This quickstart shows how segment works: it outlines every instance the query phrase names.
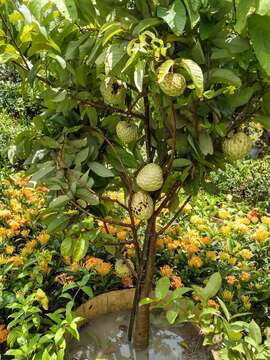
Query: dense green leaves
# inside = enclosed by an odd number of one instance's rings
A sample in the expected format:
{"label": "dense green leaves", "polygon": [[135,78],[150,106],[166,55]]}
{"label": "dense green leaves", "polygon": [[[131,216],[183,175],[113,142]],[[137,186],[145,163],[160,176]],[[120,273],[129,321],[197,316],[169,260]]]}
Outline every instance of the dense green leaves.
{"label": "dense green leaves", "polygon": [[262,34],[268,34],[270,30],[270,17],[266,16],[254,15],[248,19],[249,30],[251,38],[255,53],[262,67],[268,76],[270,76],[270,61],[269,63],[270,58],[269,53],[270,55],[270,38],[262,36]]}
{"label": "dense green leaves", "polygon": [[158,7],[157,12],[157,16],[163,19],[168,25],[173,32],[178,36],[182,34],[184,30],[186,22],[186,12],[185,7],[182,2],[181,0],[175,0],[168,8],[160,7]]}

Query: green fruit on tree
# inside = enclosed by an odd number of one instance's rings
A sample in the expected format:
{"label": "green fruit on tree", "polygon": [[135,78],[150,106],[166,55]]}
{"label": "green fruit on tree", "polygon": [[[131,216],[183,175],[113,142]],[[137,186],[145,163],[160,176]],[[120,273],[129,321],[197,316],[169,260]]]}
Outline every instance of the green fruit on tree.
{"label": "green fruit on tree", "polygon": [[125,263],[122,259],[117,259],[115,263],[115,272],[117,276],[121,278],[124,277],[132,275],[131,270],[131,268],[134,269],[134,267],[133,263],[129,260],[127,259]]}
{"label": "green fruit on tree", "polygon": [[124,104],[127,90],[127,87],[125,83],[120,80],[110,77],[106,77],[108,78],[105,78],[100,87],[100,90],[105,102],[106,103],[112,105],[119,105]]}
{"label": "green fruit on tree", "polygon": [[150,195],[142,191],[139,191],[134,194],[132,198],[131,204],[131,208],[133,213],[135,217],[141,220],[148,220],[152,215],[154,210],[153,201]]}
{"label": "green fruit on tree", "polygon": [[223,151],[225,155],[228,159],[235,160],[240,159],[246,155],[249,151],[251,149],[252,143],[250,139],[246,134],[242,132],[238,132],[229,138],[225,139],[223,143]]}
{"label": "green fruit on tree", "polygon": [[158,165],[154,163],[150,163],[150,164],[145,165],[140,171],[137,176],[136,181],[139,187],[144,190],[147,191],[154,191],[158,190],[162,187],[163,183],[163,175],[162,168]]}
{"label": "green fruit on tree", "polygon": [[116,132],[119,139],[124,143],[129,143],[137,140],[138,138],[138,127],[134,124],[130,123],[126,121],[119,121],[116,127]]}
{"label": "green fruit on tree", "polygon": [[178,73],[169,73],[167,74],[166,74],[163,80],[159,84],[161,89],[166,95],[171,96],[178,96],[182,95],[186,88],[186,82],[185,77]]}

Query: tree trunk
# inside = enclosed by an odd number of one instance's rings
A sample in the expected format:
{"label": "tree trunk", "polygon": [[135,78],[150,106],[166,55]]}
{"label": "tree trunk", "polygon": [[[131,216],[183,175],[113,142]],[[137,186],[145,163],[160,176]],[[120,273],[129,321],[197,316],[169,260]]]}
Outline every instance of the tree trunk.
{"label": "tree trunk", "polygon": [[[156,246],[155,217],[149,220],[149,221],[145,237],[145,257],[142,262],[141,276],[138,282],[140,298],[138,300],[149,296],[152,289],[152,284],[154,273],[155,268]],[[137,350],[143,350],[147,348],[149,343],[150,319],[150,312],[149,305],[138,306],[137,303],[137,307],[135,323],[135,332],[133,341],[134,345]]]}

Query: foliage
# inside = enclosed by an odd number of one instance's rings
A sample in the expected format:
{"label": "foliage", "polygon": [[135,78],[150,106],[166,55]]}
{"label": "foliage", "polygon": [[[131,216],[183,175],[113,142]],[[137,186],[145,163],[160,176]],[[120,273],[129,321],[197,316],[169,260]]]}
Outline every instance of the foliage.
{"label": "foliage", "polygon": [[[254,120],[269,130],[269,84],[270,70],[268,58],[270,41],[260,35],[269,32],[269,16],[264,1],[248,2],[202,0],[193,2],[187,0],[133,1],[79,1],[75,0],[46,2],[33,0],[21,2],[2,0],[0,7],[1,28],[0,62],[15,64],[22,78],[33,86],[39,82],[44,110],[35,120],[36,131],[26,131],[17,137],[12,159],[24,159],[32,174],[32,185],[44,181],[51,191],[51,204],[43,216],[50,230],[64,230],[72,220],[66,212],[76,210],[101,222],[107,232],[108,225],[115,225],[130,230],[135,248],[134,270],[137,274],[136,305],[142,294],[150,294],[154,270],[156,242],[181,211],[176,194],[182,187],[191,195],[196,194],[210,170],[225,163],[222,144],[229,139],[242,139],[238,135],[242,125]],[[138,128],[139,138],[132,142],[130,133],[123,146],[116,133],[116,126],[123,117]],[[138,223],[132,207],[134,194],[140,191],[139,186],[150,179],[151,185],[147,184],[146,200],[141,199],[138,204],[150,211]],[[162,167],[162,175],[157,187],[151,176],[136,184],[136,176],[143,167],[153,163]],[[87,240],[80,234],[78,252],[73,238],[69,242],[70,256],[76,260],[82,259],[87,250]],[[145,348],[147,344],[147,325],[138,321],[135,342],[136,348]],[[156,226],[156,219],[164,208],[172,209],[173,217],[159,231]],[[122,189],[125,194],[125,202],[116,202],[104,194],[111,189]],[[145,315],[147,319],[147,305],[137,309]],[[237,149],[238,142],[232,140],[231,149]],[[130,328],[132,330],[136,307],[135,305]],[[124,209],[122,213],[115,209],[115,204]],[[142,213],[136,203],[137,214]],[[196,257],[192,264],[200,264]],[[242,150],[238,155],[245,155]]]}
{"label": "foliage", "polygon": [[5,112],[1,112],[0,115],[0,161],[1,167],[10,167],[10,165],[8,159],[8,152],[9,148],[17,135],[26,128],[24,124],[19,120],[12,118]]}
{"label": "foliage", "polygon": [[231,194],[236,201],[246,201],[255,207],[260,202],[266,202],[267,206],[269,206],[270,173],[269,172],[270,160],[269,156],[265,156],[263,159],[239,161],[233,164],[227,164],[224,170],[219,170],[211,175],[211,179],[219,191],[224,194]]}
{"label": "foliage", "polygon": [[35,115],[39,112],[40,108],[40,101],[38,97],[37,89],[33,89],[26,83],[20,82],[19,74],[14,67],[9,66],[5,65],[0,65],[0,111],[4,112],[12,118],[14,118],[20,121],[31,121]]}

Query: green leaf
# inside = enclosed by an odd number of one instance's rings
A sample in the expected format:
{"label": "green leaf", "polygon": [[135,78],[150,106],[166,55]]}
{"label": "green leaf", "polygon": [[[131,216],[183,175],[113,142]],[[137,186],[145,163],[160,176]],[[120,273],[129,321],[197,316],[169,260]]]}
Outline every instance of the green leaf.
{"label": "green leaf", "polygon": [[87,147],[85,148],[78,152],[78,153],[75,158],[75,162],[76,164],[80,164],[85,161],[88,157],[89,153],[89,147]]}
{"label": "green leaf", "polygon": [[154,299],[147,297],[142,299],[141,299],[139,303],[141,305],[145,305],[155,302],[155,299]]}
{"label": "green leaf", "polygon": [[164,78],[168,73],[170,69],[173,65],[174,64],[174,60],[169,59],[162,63],[162,65],[158,68],[157,79],[158,83],[162,82],[162,81]]}
{"label": "green leaf", "polygon": [[249,336],[255,340],[257,344],[261,344],[262,342],[262,336],[260,328],[256,322],[252,319],[252,320],[249,325]]}
{"label": "green leaf", "polygon": [[155,26],[161,23],[161,20],[157,18],[145,18],[138,23],[133,30],[133,35],[137,35],[141,33],[143,31],[150,27]]}
{"label": "green leaf", "polygon": [[135,66],[134,77],[134,82],[136,86],[140,93],[141,91],[142,93],[143,87],[144,74],[145,68],[145,60],[143,59],[139,59]]}
{"label": "green leaf", "polygon": [[184,287],[180,288],[178,288],[173,291],[171,298],[171,300],[175,300],[180,298],[186,293],[192,290],[192,288]]}
{"label": "green leaf", "polygon": [[196,93],[198,97],[201,97],[203,95],[204,89],[204,80],[203,73],[200,67],[197,63],[190,59],[181,59],[180,65],[187,71],[192,80],[194,84],[196,89]]}
{"label": "green leaf", "polygon": [[70,197],[66,195],[62,195],[52,200],[49,205],[49,208],[54,208],[66,206],[65,205],[69,202],[70,198]]}
{"label": "green leaf", "polygon": [[66,62],[63,57],[62,57],[59,55],[52,53],[51,54],[49,51],[48,56],[56,60],[58,63],[62,68],[63,69],[67,68],[66,67]]}
{"label": "green leaf", "polygon": [[167,311],[166,312],[166,318],[171,325],[174,324],[177,317],[179,313],[179,310],[181,309],[172,309]]}
{"label": "green leaf", "polygon": [[63,328],[59,328],[55,334],[54,338],[55,344],[58,344],[62,339],[63,341],[63,336],[65,332],[65,329]]}
{"label": "green leaf", "polygon": [[44,163],[42,168],[33,174],[31,178],[31,182],[37,182],[42,179],[50,173],[55,170],[55,166],[51,164],[53,163],[51,162],[46,162],[48,163]]}
{"label": "green leaf", "polygon": [[173,163],[173,167],[177,168],[178,167],[185,167],[193,164],[192,163],[190,160],[183,158],[178,158],[180,159],[175,159]]}
{"label": "green leaf", "polygon": [[270,116],[256,115],[253,120],[255,122],[257,122],[261,124],[266,130],[270,132]]}
{"label": "green leaf", "polygon": [[219,298],[217,298],[222,310],[223,310],[223,312],[227,320],[230,321],[231,317],[231,316],[228,309],[227,308],[224,302]]}
{"label": "green leaf", "polygon": [[207,300],[211,299],[213,297],[217,294],[221,287],[222,283],[222,278],[220,273],[218,271],[210,276],[209,280],[206,286],[203,290],[204,295]]}
{"label": "green leaf", "polygon": [[163,299],[167,294],[169,290],[170,286],[170,279],[167,277],[162,277],[162,278],[158,280],[155,290],[155,295],[157,299]]}
{"label": "green leaf", "polygon": [[87,202],[89,206],[90,205],[98,205],[99,203],[99,197],[95,194],[91,192],[86,188],[77,188],[76,191],[76,195],[78,198],[83,200]]}
{"label": "green leaf", "polygon": [[235,28],[237,32],[241,33],[244,29],[246,27],[246,23],[249,15],[253,13],[255,10],[256,3],[255,5],[256,0],[239,0],[236,6],[236,21]]}
{"label": "green leaf", "polygon": [[231,70],[227,69],[222,69],[218,68],[216,69],[212,69],[210,72],[210,83],[218,83],[231,84],[236,86],[237,87],[241,87],[242,83],[241,79]]}
{"label": "green leaf", "polygon": [[258,0],[258,3],[256,13],[260,15],[270,15],[270,0]]}
{"label": "green leaf", "polygon": [[185,27],[186,21],[186,12],[185,7],[182,2],[181,0],[175,0],[171,5],[169,8],[160,7],[160,5],[157,9],[157,16],[163,19],[168,25],[173,32],[178,36],[180,36],[183,32]]}
{"label": "green leaf", "polygon": [[261,66],[268,76],[270,76],[270,36],[262,36],[262,34],[270,34],[270,19],[268,16],[252,15],[248,20],[248,25],[250,36],[252,41],[252,45],[254,49],[257,58]]}
{"label": "green leaf", "polygon": [[99,176],[102,177],[113,177],[114,175],[114,174],[110,169],[106,168],[103,164],[96,162],[89,162],[88,165],[91,170]]}
{"label": "green leaf", "polygon": [[213,146],[213,144],[211,136],[206,132],[201,132],[199,135],[199,144],[201,152],[206,156],[206,155],[210,154],[212,155],[214,151]]}
{"label": "green leaf", "polygon": [[82,289],[82,291],[86,293],[89,297],[90,298],[92,298],[94,295],[93,291],[90,287],[84,286],[80,289]]}
{"label": "green leaf", "polygon": [[62,241],[60,249],[61,253],[61,254],[63,257],[67,256],[71,256],[73,251],[73,239],[71,237],[67,237]]}
{"label": "green leaf", "polygon": [[78,262],[80,260],[86,255],[89,245],[89,240],[82,236],[75,240],[73,251],[73,259]]}
{"label": "green leaf", "polygon": [[190,20],[191,24],[191,28],[194,28],[198,22],[200,18],[199,9],[201,4],[201,0],[183,0],[184,3],[186,7]]}
{"label": "green leaf", "polygon": [[104,33],[103,42],[102,41],[103,46],[107,44],[113,36],[120,33],[124,31],[124,29],[121,24],[120,22],[114,24]]}
{"label": "green leaf", "polygon": [[76,5],[74,0],[54,0],[54,2],[56,5],[61,14],[68,20],[71,21],[75,21],[77,18],[77,10]]}
{"label": "green leaf", "polygon": [[63,215],[58,215],[58,216],[53,218],[49,223],[47,228],[48,232],[48,233],[52,233],[60,230],[64,228],[65,228],[69,221],[69,219],[67,216]]}

